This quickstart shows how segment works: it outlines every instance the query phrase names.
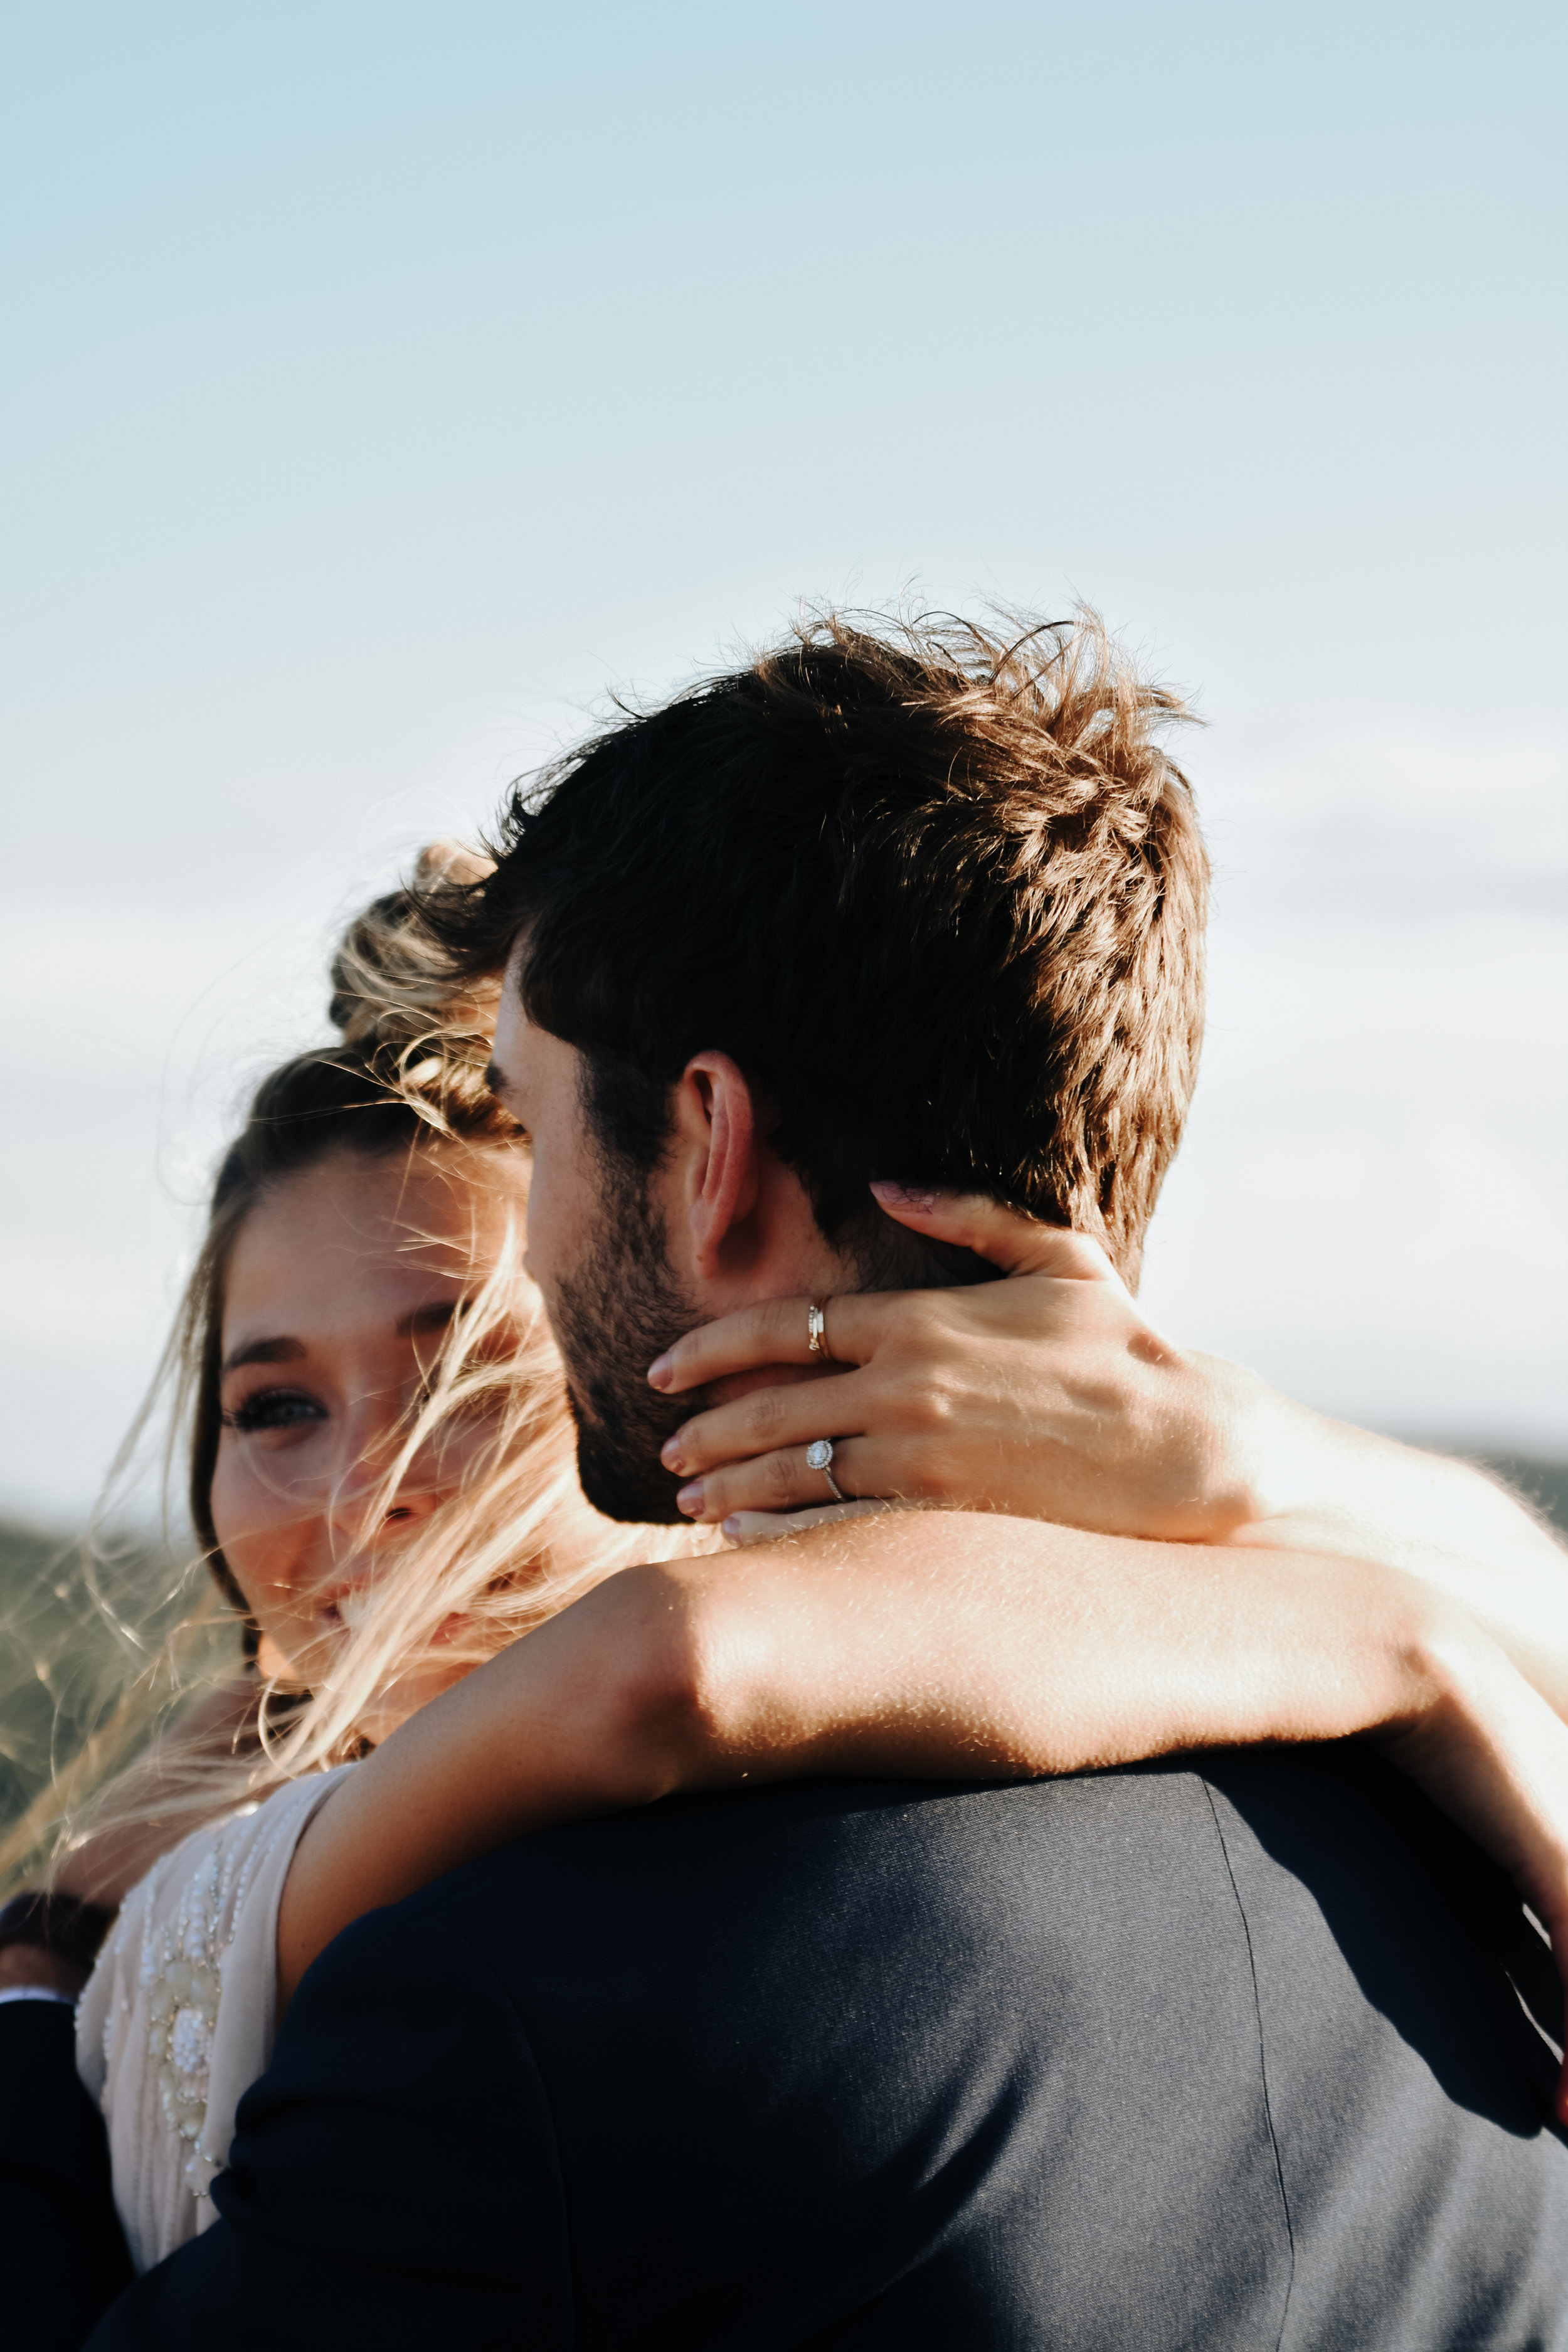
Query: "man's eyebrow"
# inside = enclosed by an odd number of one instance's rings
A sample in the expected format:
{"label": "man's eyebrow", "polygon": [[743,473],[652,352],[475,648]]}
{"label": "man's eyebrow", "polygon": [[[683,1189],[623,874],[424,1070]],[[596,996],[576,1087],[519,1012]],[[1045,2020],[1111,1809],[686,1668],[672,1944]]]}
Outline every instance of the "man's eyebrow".
{"label": "man's eyebrow", "polygon": [[488,1065],[484,1076],[484,1082],[489,1090],[499,1098],[503,1099],[508,1082],[506,1074],[497,1061],[492,1059]]}
{"label": "man's eyebrow", "polygon": [[285,1337],[258,1339],[236,1349],[222,1362],[221,1370],[223,1377],[244,1366],[258,1363],[281,1363],[298,1360],[305,1356],[307,1350],[300,1339]]}

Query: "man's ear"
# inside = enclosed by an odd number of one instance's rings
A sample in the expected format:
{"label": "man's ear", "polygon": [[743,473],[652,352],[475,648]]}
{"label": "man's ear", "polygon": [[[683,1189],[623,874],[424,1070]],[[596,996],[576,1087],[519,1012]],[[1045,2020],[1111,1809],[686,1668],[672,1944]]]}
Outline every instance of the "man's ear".
{"label": "man's ear", "polygon": [[694,1270],[706,1280],[736,1270],[736,1261],[750,1255],[743,1231],[757,1204],[760,1188],[756,1108],[751,1087],[737,1065],[722,1052],[703,1052],[689,1060],[674,1090],[672,1107],[674,1136],[680,1156]]}

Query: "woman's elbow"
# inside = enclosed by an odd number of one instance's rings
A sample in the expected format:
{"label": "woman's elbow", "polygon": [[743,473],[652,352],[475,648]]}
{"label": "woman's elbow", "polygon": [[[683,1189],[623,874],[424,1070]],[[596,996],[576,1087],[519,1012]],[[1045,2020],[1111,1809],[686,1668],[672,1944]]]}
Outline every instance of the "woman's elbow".
{"label": "woman's elbow", "polygon": [[643,1802],[682,1790],[720,1785],[742,1777],[754,1714],[756,1676],[752,1647],[723,1605],[721,1583],[709,1559],[648,1564],[621,1572],[596,1589],[595,1675],[608,1740]]}

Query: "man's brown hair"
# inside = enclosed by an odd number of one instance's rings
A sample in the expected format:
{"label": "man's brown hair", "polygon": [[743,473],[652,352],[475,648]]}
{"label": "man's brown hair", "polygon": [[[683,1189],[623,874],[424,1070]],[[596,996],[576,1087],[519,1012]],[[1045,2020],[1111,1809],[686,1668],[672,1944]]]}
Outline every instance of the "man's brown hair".
{"label": "man's brown hair", "polygon": [[495,970],[527,929],[521,989],[530,1017],[586,1056],[588,1108],[607,1150],[647,1171],[668,1135],[668,1091],[696,1052],[727,1051],[761,1092],[776,1151],[801,1176],[827,1238],[856,1252],[871,1283],[909,1279],[911,1264],[866,1191],[873,1178],[978,1191],[1101,1239],[1126,1277],[1136,1280],[1146,1224],[1184,1124],[1200,1047],[1207,866],[1188,785],[1158,740],[1184,708],[1173,693],[1142,678],[1094,617],[1007,630],[933,615],[898,622],[826,613],[738,670],[700,684],[651,714],[628,716],[512,793],[489,877],[429,901],[429,916],[464,971]]}

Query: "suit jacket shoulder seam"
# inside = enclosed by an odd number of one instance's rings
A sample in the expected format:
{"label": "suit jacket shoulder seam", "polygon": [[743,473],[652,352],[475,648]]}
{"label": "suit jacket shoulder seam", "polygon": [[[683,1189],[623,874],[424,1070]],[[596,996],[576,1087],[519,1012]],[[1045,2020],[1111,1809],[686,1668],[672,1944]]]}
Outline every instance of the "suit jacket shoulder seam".
{"label": "suit jacket shoulder seam", "polygon": [[1255,1954],[1249,1923],[1232,1864],[1224,1828],[1213,1790],[1206,1777],[1199,1775],[1241,1926],[1247,1951],[1258,2044],[1258,2066],[1264,2115],[1286,2228],[1289,2260],[1286,2295],[1274,2352],[1283,2344],[1294,2285],[1296,2264],[1296,2245],[1289,2195],[1273,2115],[1268,2076],[1268,2057]]}

